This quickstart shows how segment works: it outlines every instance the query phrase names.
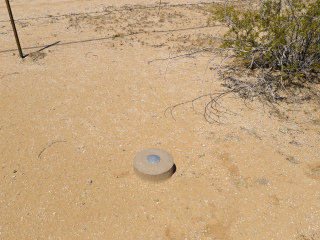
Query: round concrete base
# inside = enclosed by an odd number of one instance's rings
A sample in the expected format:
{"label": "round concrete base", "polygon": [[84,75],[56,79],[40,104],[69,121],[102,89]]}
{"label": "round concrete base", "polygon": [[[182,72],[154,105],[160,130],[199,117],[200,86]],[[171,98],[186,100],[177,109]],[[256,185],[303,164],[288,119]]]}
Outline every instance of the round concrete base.
{"label": "round concrete base", "polygon": [[154,148],[149,148],[151,149],[146,149],[138,153],[134,159],[133,166],[134,164],[134,171],[137,177],[143,180],[151,182],[161,182],[166,180],[170,178],[174,173],[176,168],[175,167],[173,158],[170,154],[163,150]]}

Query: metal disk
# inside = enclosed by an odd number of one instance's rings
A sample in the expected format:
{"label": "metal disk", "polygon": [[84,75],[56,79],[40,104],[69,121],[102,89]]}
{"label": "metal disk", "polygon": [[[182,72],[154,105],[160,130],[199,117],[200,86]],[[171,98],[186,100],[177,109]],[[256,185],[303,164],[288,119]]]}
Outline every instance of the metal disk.
{"label": "metal disk", "polygon": [[164,181],[168,179],[173,175],[175,171],[175,167],[173,158],[170,154],[163,150],[154,148],[149,148],[151,149],[146,149],[140,152],[135,156],[133,164],[134,166],[134,171],[137,177],[143,180],[151,182],[160,182]]}

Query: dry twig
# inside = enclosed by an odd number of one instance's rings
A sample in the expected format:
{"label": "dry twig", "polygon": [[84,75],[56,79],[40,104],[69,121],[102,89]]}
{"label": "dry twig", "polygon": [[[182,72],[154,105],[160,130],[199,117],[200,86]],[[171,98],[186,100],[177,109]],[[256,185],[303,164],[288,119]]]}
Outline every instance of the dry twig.
{"label": "dry twig", "polygon": [[41,154],[47,149],[54,144],[58,142],[67,142],[64,140],[55,140],[53,141],[47,146],[39,153],[38,158],[41,158]]}

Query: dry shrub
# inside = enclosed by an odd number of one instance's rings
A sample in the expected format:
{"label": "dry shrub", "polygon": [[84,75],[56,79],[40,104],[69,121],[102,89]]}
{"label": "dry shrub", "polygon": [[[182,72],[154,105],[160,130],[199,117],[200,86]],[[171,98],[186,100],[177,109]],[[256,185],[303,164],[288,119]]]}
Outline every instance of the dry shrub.
{"label": "dry shrub", "polygon": [[[239,92],[242,97],[249,98],[265,97],[270,101],[275,101],[281,99],[285,99],[283,93],[290,95],[294,94],[295,90],[291,91],[291,88],[302,87],[310,87],[310,83],[319,83],[320,71],[320,0],[266,0],[259,2],[249,1],[245,1],[245,4],[233,4],[228,1],[222,4],[216,4],[210,21],[217,21],[221,22],[227,26],[229,30],[225,35],[223,42],[218,50],[230,59],[239,59],[223,71],[221,67],[217,71],[226,81],[226,83],[233,92]],[[236,69],[238,70],[238,75],[226,76],[226,72]]]}

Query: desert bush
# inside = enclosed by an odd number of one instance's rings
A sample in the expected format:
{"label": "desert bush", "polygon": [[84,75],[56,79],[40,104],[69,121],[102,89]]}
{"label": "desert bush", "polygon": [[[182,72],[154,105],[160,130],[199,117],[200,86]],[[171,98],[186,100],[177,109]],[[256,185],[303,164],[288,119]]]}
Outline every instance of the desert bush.
{"label": "desert bush", "polygon": [[261,95],[268,95],[269,100],[275,100],[279,97],[278,93],[280,89],[284,89],[289,86],[296,85],[302,85],[307,82],[312,82],[319,80],[320,72],[320,0],[262,0],[259,2],[250,1],[245,4],[233,4],[228,1],[223,4],[217,4],[209,21],[219,21],[227,26],[228,30],[221,45],[220,52],[232,51],[233,55],[227,55],[241,59],[242,66],[245,66],[246,78],[236,83],[234,79],[233,89],[243,93],[244,96],[253,97]]}

